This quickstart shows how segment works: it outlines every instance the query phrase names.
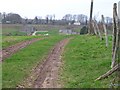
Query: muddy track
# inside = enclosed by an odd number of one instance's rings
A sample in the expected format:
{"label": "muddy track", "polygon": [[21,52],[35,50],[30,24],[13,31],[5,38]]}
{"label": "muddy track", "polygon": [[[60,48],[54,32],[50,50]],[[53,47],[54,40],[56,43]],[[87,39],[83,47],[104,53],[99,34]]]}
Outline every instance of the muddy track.
{"label": "muddy track", "polygon": [[0,57],[0,62],[9,57],[13,54],[20,50],[20,49],[24,48],[29,45],[37,41],[42,40],[42,38],[35,38],[35,39],[23,41],[21,42],[6,48],[0,51],[0,52],[2,55]]}
{"label": "muddy track", "polygon": [[44,60],[43,61],[43,62],[38,64],[32,71],[30,75],[23,83],[24,84],[18,85],[18,88],[22,88],[20,87],[25,88],[59,88],[61,87],[59,83],[58,84],[58,79],[59,69],[62,63],[61,62],[61,56],[65,46],[69,42],[70,38],[66,38],[68,39],[65,39],[56,44],[49,54],[47,58]]}

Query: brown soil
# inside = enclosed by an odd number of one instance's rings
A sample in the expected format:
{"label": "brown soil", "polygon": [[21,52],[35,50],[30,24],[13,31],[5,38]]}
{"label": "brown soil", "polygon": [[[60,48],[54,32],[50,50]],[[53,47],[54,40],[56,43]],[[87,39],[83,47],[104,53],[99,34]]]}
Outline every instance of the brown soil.
{"label": "brown soil", "polygon": [[0,54],[2,54],[0,57],[0,62],[9,57],[13,54],[20,50],[20,49],[24,48],[29,45],[39,40],[41,40],[41,38],[37,38],[35,39],[29,40],[18,43],[7,48],[0,51]]}
{"label": "brown soil", "polygon": [[68,39],[65,39],[61,41],[57,44],[54,47],[51,51],[47,58],[41,63],[38,64],[32,71],[29,77],[24,81],[22,85],[19,85],[16,87],[21,88],[60,88],[61,86],[58,82],[59,70],[62,63],[61,60],[61,56],[64,49],[65,45],[69,42],[70,38],[66,38]]}

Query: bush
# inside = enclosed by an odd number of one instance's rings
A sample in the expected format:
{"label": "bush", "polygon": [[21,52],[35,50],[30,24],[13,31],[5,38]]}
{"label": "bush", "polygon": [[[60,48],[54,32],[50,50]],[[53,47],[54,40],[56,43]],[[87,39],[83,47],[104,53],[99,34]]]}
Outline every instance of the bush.
{"label": "bush", "polygon": [[88,27],[85,26],[81,28],[80,33],[81,34],[87,34],[88,32]]}

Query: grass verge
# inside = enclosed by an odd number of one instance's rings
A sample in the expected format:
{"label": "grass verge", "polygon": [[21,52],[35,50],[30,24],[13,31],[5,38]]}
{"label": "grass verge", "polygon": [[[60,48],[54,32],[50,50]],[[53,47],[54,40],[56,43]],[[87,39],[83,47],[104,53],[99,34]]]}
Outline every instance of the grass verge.
{"label": "grass verge", "polygon": [[112,80],[113,76],[112,76],[107,79],[106,79],[99,81],[93,81],[101,75],[105,73],[110,69],[112,48],[112,39],[113,38],[109,37],[109,46],[107,49],[105,46],[105,40],[101,41],[97,38],[94,36],[77,36],[75,37],[70,42],[67,46],[66,45],[65,51],[63,55],[63,68],[61,69],[60,76],[61,82],[63,83],[63,87],[68,88],[109,88],[110,82]]}

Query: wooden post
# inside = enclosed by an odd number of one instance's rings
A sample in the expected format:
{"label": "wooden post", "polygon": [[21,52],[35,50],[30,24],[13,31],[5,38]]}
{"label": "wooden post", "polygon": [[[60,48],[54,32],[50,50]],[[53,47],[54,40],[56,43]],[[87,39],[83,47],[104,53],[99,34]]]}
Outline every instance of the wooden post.
{"label": "wooden post", "polygon": [[120,0],[118,3],[118,15],[120,21]]}
{"label": "wooden post", "polygon": [[[119,42],[118,46],[119,44],[118,49],[118,63],[120,63],[120,27],[119,28]],[[118,86],[119,84],[118,88],[120,88],[120,69],[118,72],[119,81],[118,79]],[[120,18],[119,20],[119,24],[118,25],[120,26]]]}
{"label": "wooden post", "polygon": [[111,67],[114,67],[116,59],[118,55],[119,43],[119,36],[120,38],[119,34],[120,36],[119,32],[120,34],[119,27],[118,23],[119,24],[118,22],[119,20],[117,13],[117,4],[115,2],[113,10],[113,17],[114,21],[113,19],[114,23],[113,34],[114,35],[113,38],[113,46],[112,59],[112,63]]}
{"label": "wooden post", "polygon": [[93,33],[92,30],[93,32],[92,27],[92,19],[93,7],[93,0],[91,0],[91,4],[90,11],[90,18],[89,25],[89,29],[88,33],[91,34]]}
{"label": "wooden post", "polygon": [[118,56],[118,60],[120,64],[120,0],[118,3],[118,24],[119,28],[118,26],[119,30],[119,45]]}
{"label": "wooden post", "polygon": [[96,35],[97,37],[97,32],[94,20],[92,20],[92,24],[94,31],[94,32]]}
{"label": "wooden post", "polygon": [[106,47],[108,47],[108,34],[105,23],[103,14],[102,16],[102,21],[105,34],[106,42]]}
{"label": "wooden post", "polygon": [[[113,73],[116,72],[117,74],[117,75],[113,81],[112,83],[119,88],[117,89],[120,89],[120,26],[119,28],[120,24],[120,19],[118,18],[117,9],[117,5],[118,4],[114,3],[113,10],[113,40],[112,55],[112,64],[111,65],[112,69],[110,70],[105,74],[96,79],[96,80],[100,80],[105,78],[109,76]],[[115,81],[117,78],[117,82],[115,85]]]}
{"label": "wooden post", "polygon": [[[113,26],[114,24],[113,33],[115,36],[113,38],[113,47],[112,58],[112,62],[111,67],[114,68],[115,64],[116,66],[115,61],[118,65],[120,62],[120,33],[119,20],[117,12],[117,5],[118,4],[114,3],[113,13],[113,17],[114,21],[113,19],[114,23]],[[119,68],[117,74],[118,72],[118,86],[120,89],[120,71]]]}
{"label": "wooden post", "polygon": [[[113,41],[112,46],[112,62],[111,67],[112,69],[115,65],[115,61],[116,57],[114,54],[115,54],[115,49],[116,41],[117,29],[116,24],[116,20],[115,16],[116,16],[115,12],[116,12],[117,7],[114,3],[113,10],[113,39],[112,43]],[[114,58],[113,59],[113,57],[114,57]]]}
{"label": "wooden post", "polygon": [[[119,26],[119,32],[118,39],[119,37],[118,46],[118,63],[120,63],[120,28]],[[118,70],[118,76],[119,80],[118,81],[118,86],[119,84],[118,88],[120,88],[120,70]],[[118,25],[120,26],[120,20],[119,18],[119,21]]]}
{"label": "wooden post", "polygon": [[[119,42],[118,55],[118,63],[120,63],[120,0],[118,3],[118,10],[119,20],[118,24],[119,28]],[[118,74],[119,78],[118,84],[120,85],[120,70]],[[120,87],[120,86],[118,87],[119,89]]]}
{"label": "wooden post", "polygon": [[94,20],[95,22],[96,27],[101,41],[102,40],[103,40],[101,33],[96,20]]}

